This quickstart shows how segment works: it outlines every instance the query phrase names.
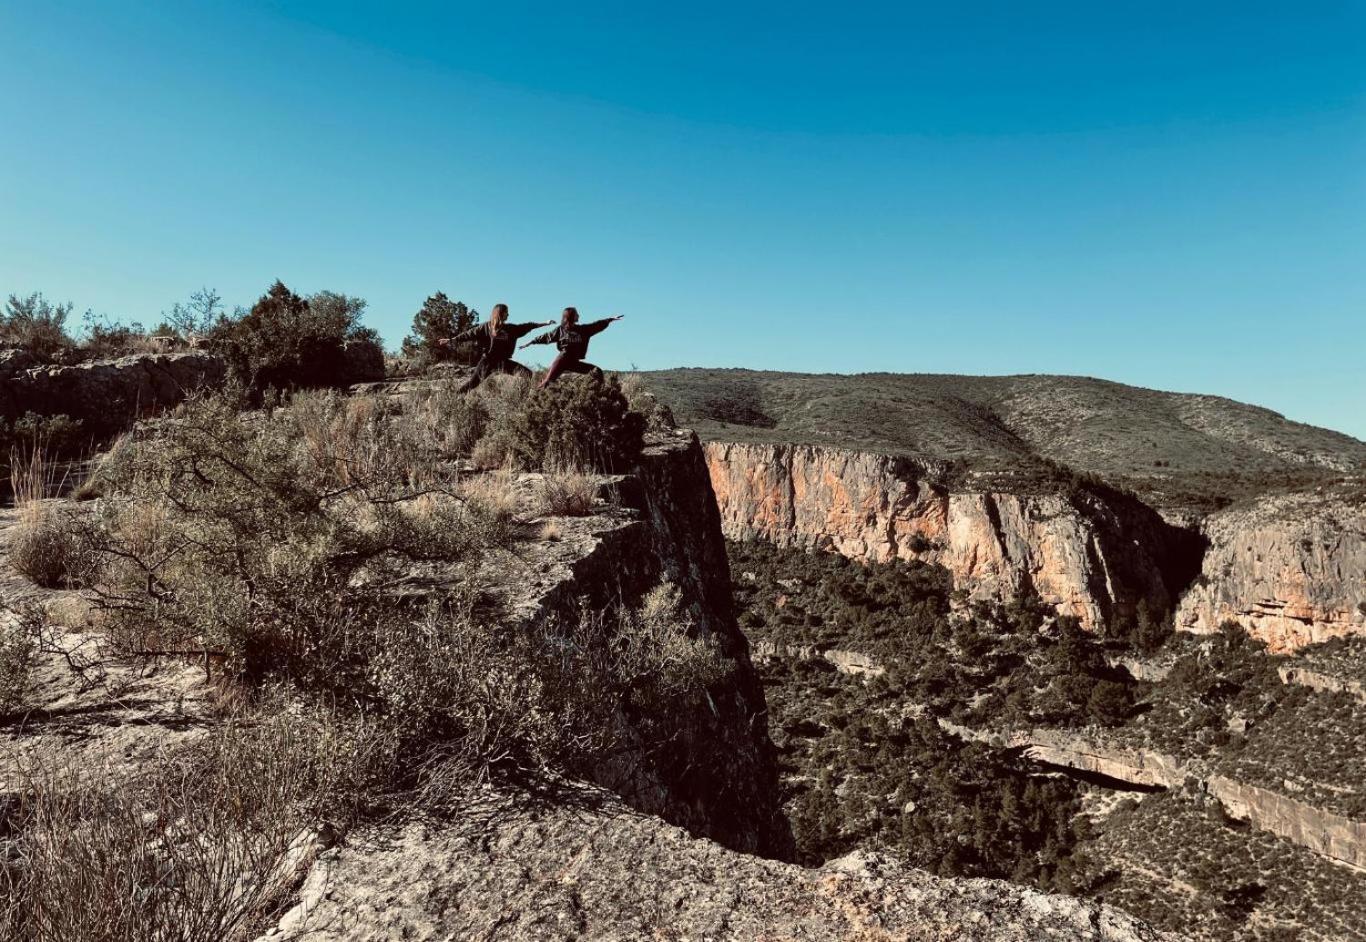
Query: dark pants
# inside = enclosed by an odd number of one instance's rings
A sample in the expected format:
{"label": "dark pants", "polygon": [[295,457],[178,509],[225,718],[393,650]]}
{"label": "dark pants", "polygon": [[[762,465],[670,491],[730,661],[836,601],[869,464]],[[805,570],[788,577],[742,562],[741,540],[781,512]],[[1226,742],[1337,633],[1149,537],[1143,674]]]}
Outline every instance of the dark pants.
{"label": "dark pants", "polygon": [[467,392],[477,387],[489,376],[497,373],[530,376],[531,372],[528,368],[510,359],[495,360],[481,359],[476,365],[473,371],[461,385],[458,391]]}
{"label": "dark pants", "polygon": [[541,387],[547,386],[563,373],[574,373],[590,375],[598,382],[602,382],[604,378],[603,370],[594,365],[561,352],[555,359],[545,373],[540,383]]}

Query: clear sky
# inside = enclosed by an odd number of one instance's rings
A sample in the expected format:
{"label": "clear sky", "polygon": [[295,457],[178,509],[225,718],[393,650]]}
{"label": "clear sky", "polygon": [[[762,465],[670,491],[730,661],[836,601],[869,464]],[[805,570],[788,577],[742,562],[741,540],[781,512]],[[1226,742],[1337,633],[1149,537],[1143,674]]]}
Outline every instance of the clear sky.
{"label": "clear sky", "polygon": [[646,3],[50,2],[0,1],[0,293],[32,291],[145,323],[202,284],[217,287],[231,304],[248,304],[278,276],[300,293],[329,288],[369,299],[370,323],[396,344],[425,295],[441,289],[483,311],[506,299],[516,319],[546,319],[574,303],[588,316],[628,315],[594,343],[593,359],[606,367],[731,366],[792,370],[1087,374],[1152,387],[1227,395],[1366,438],[1366,2],[1056,2],[833,4]]}

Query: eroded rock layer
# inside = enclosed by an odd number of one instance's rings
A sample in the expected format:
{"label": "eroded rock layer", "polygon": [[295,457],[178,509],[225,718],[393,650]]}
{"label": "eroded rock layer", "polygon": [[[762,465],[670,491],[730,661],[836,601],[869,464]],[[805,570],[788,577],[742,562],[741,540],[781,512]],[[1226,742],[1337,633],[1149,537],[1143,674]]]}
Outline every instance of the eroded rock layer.
{"label": "eroded rock layer", "polygon": [[13,418],[32,412],[42,415],[65,415],[83,422],[93,431],[110,431],[126,426],[132,419],[181,402],[190,393],[201,388],[222,386],[227,371],[220,357],[201,350],[88,362],[76,365],[35,365],[28,356],[16,351],[5,351],[8,355],[0,361],[0,417]]}
{"label": "eroded rock layer", "polygon": [[[1354,820],[1262,786],[1236,780],[1225,775],[1208,773],[1199,763],[1187,763],[1158,751],[1106,744],[1069,731],[1041,729],[975,737],[1006,747],[1026,749],[1033,758],[1045,763],[1096,774],[1144,788],[1176,788],[1189,781],[1220,802],[1233,817],[1327,857],[1366,870],[1366,822]],[[963,727],[952,727],[952,731],[963,734]]]}

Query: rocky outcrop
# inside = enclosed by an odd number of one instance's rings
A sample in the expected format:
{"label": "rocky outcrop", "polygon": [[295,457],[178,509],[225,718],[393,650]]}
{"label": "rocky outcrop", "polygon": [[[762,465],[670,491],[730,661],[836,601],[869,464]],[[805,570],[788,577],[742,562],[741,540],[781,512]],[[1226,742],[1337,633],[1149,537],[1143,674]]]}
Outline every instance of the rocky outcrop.
{"label": "rocky outcrop", "polygon": [[83,422],[87,430],[100,434],[125,427],[134,419],[177,404],[194,390],[221,385],[226,374],[222,359],[201,350],[175,353],[136,356],[70,365],[36,366],[12,356],[0,366],[0,415],[10,420],[31,412],[41,415],[65,415]]}
{"label": "rocky outcrop", "polygon": [[1039,762],[1096,774],[1144,788],[1172,788],[1190,782],[1221,803],[1228,814],[1255,827],[1345,864],[1366,870],[1366,823],[1324,810],[1259,785],[1242,782],[1152,750],[1129,748],[1102,743],[1070,731],[1044,729],[1003,733],[983,733],[948,724],[949,731],[1007,748],[1021,748]]}
{"label": "rocky outcrop", "polygon": [[1278,673],[1283,683],[1300,685],[1323,692],[1345,693],[1363,703],[1366,703],[1366,684],[1361,681],[1337,676],[1307,668],[1284,665],[1278,668]]}
{"label": "rocky outcrop", "polygon": [[[40,415],[65,415],[84,422],[86,429],[98,435],[126,428],[133,420],[177,404],[194,390],[220,387],[228,376],[225,361],[219,353],[203,349],[130,356],[111,360],[95,360],[72,365],[42,364],[25,350],[0,350],[0,416],[11,420],[30,412]],[[385,376],[383,349],[376,341],[362,338],[345,341],[338,355],[334,384],[341,387],[384,380]]]}
{"label": "rocky outcrop", "polygon": [[1210,544],[1201,575],[1182,600],[1177,615],[1177,627],[1194,632],[1213,632],[1226,621],[1235,621],[1275,652],[1291,652],[1303,646],[1342,636],[1366,634],[1366,508],[1361,501],[1316,492],[1263,498],[1249,508],[1232,509],[1212,515],[1203,525]]}
{"label": "rocky outcrop", "polygon": [[754,658],[759,661],[795,659],[802,660],[818,657],[828,662],[841,673],[856,676],[877,677],[886,674],[886,667],[869,655],[856,651],[832,648],[819,649],[811,645],[791,645],[769,641],[759,641],[754,646]]}
{"label": "rocky outcrop", "polygon": [[750,942],[754,940],[904,942],[958,939],[979,942],[1032,942],[1040,939],[1133,942],[1171,938],[1104,904],[1047,894],[998,881],[942,879],[877,855],[858,852],[815,870],[735,853],[586,794],[579,802],[549,806],[491,797],[450,825],[435,829],[418,824],[326,853],[313,869],[295,906],[267,939],[366,942],[401,938],[411,940],[496,939],[508,942],[574,939],[580,942],[657,939]]}
{"label": "rocky outcrop", "polygon": [[946,566],[958,586],[978,597],[1007,598],[1027,589],[1090,629],[1113,619],[1133,618],[1141,601],[1156,615],[1171,609],[1199,559],[1191,535],[1164,522],[1158,514],[1132,498],[1098,489],[1040,493],[952,488],[936,483],[943,469],[907,458],[813,446],[713,442],[706,446],[708,464],[726,535],[739,539],[758,537],[783,545],[823,547],[860,560],[917,559]]}
{"label": "rocky outcrop", "polygon": [[[675,586],[696,630],[714,638],[732,666],[726,681],[709,688],[706,707],[675,716],[681,732],[668,749],[628,754],[594,777],[634,807],[736,849],[782,857],[791,853],[791,835],[780,806],[776,757],[768,735],[764,694],[733,610],[729,569],[718,515],[700,445],[690,431],[651,436],[634,472],[602,481],[613,500],[589,517],[557,519],[558,538],[519,551],[525,569],[509,579],[506,570],[498,576],[508,589],[506,601],[514,619],[528,630],[554,630],[577,621],[585,612],[600,618],[621,606],[636,607],[650,590],[665,581]],[[539,475],[525,475],[519,485],[534,491]]]}

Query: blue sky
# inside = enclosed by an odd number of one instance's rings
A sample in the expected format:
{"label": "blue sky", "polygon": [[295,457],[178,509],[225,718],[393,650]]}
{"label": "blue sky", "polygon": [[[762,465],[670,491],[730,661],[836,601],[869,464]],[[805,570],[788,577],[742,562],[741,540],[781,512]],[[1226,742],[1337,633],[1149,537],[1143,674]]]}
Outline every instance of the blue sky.
{"label": "blue sky", "polygon": [[1366,3],[1068,3],[736,4],[305,3],[0,3],[0,293],[32,291],[145,323],[202,284],[217,287],[232,304],[249,304],[277,276],[302,293],[328,288],[368,298],[371,323],[396,344],[425,295],[441,289],[483,311],[506,299],[515,319],[546,319],[571,302],[587,315],[629,315],[594,343],[593,359],[606,367],[731,366],[792,370],[1087,374],[1152,387],[1227,395],[1366,438]]}

